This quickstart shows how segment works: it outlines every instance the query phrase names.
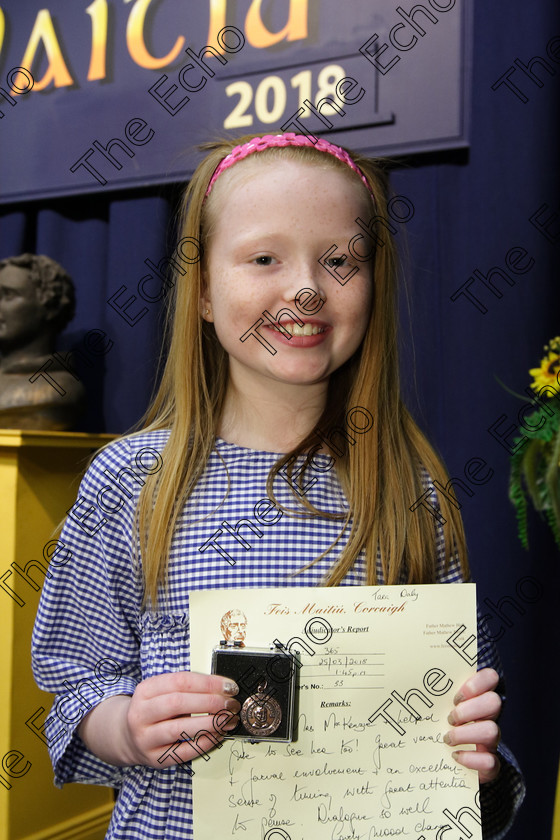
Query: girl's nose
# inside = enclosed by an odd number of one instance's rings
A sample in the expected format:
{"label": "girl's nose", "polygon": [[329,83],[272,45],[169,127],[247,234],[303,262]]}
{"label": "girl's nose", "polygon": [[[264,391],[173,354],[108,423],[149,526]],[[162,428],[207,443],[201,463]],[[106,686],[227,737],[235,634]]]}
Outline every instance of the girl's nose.
{"label": "girl's nose", "polygon": [[313,315],[319,312],[325,303],[326,297],[321,289],[314,289],[309,287],[305,287],[299,290],[294,300],[297,307],[300,312],[305,315]]}
{"label": "girl's nose", "polygon": [[302,310],[310,314],[319,310],[326,299],[326,295],[320,283],[320,272],[322,267],[317,262],[317,266],[305,266],[300,270],[294,271],[294,278],[287,282],[284,292],[284,299],[286,303],[295,302],[299,305]]}

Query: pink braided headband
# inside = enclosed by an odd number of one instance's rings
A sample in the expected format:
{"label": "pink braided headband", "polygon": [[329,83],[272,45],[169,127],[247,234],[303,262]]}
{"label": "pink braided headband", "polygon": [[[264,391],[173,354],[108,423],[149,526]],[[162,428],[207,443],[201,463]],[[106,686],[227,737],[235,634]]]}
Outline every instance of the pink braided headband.
{"label": "pink braided headband", "polygon": [[320,138],[315,144],[308,136],[291,133],[286,133],[281,135],[266,135],[262,137],[256,137],[244,144],[236,146],[218,165],[212,176],[205,194],[205,198],[208,196],[215,182],[221,173],[239,161],[258,151],[273,147],[300,146],[308,146],[332,155],[347,164],[352,170],[358,174],[374,200],[374,195],[368,182],[363,172],[355,163],[346,151],[324,139]]}

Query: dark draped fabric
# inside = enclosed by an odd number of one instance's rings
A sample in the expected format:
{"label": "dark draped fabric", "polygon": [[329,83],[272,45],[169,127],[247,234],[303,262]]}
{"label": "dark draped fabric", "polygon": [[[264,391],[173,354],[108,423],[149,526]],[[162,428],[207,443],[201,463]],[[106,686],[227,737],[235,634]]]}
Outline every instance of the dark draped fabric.
{"label": "dark draped fabric", "polygon": [[[560,64],[545,55],[547,43],[560,32],[556,3],[501,2],[475,5],[471,135],[470,150],[412,158],[393,169],[392,188],[412,201],[415,211],[413,220],[398,226],[397,241],[408,240],[408,303],[403,299],[402,376],[404,393],[418,421],[443,456],[452,476],[464,482],[454,486],[464,514],[473,576],[496,628],[505,628],[499,646],[505,666],[509,698],[502,720],[504,738],[517,756],[527,777],[528,796],[510,836],[513,840],[549,837],[558,760],[556,715],[558,691],[558,642],[557,621],[559,556],[542,520],[530,514],[531,551],[523,551],[517,539],[514,511],[507,498],[509,455],[487,429],[502,415],[508,416],[501,429],[520,424],[517,415],[523,403],[500,384],[520,394],[531,382],[527,369],[538,366],[544,343],[560,333],[557,271],[560,242],[538,230],[528,219],[545,203],[549,213],[558,212],[559,169],[557,107]],[[77,286],[77,312],[58,344],[62,349],[83,348],[83,336],[91,329],[103,330],[114,344],[103,358],[81,360],[79,371],[89,393],[89,408],[79,430],[124,433],[145,410],[153,387],[160,344],[161,304],[136,300],[129,305],[132,317],[147,306],[148,313],[131,326],[106,301],[125,285],[120,304],[137,293],[137,283],[150,272],[145,259],[157,264],[174,251],[172,220],[179,190],[167,187],[40,202],[2,208],[0,219],[0,258],[26,251],[49,254],[68,270]],[[554,75],[534,64],[541,86],[520,71],[515,78],[529,99],[524,103],[507,87],[490,88],[518,59],[526,64],[539,54],[554,68]],[[476,271],[485,277],[494,266],[508,273],[514,285],[496,275],[493,279],[501,298],[479,280],[471,287],[487,310],[485,314],[464,296],[450,298]],[[485,483],[470,481],[474,457],[487,462],[478,475]],[[520,583],[528,574],[542,583],[542,595]],[[516,274],[505,265],[520,256],[525,250]],[[489,601],[506,617],[497,619]]]}

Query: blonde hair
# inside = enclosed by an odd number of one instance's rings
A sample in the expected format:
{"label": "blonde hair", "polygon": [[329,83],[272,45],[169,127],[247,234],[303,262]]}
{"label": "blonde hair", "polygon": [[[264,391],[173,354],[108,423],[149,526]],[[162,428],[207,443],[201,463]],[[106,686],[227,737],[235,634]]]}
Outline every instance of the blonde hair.
{"label": "blonde hair", "polygon": [[[370,321],[360,348],[330,377],[325,408],[314,429],[295,447],[276,461],[268,476],[266,488],[269,497],[281,510],[288,510],[274,498],[273,483],[276,475],[284,467],[291,478],[294,457],[306,454],[305,469],[311,462],[310,448],[323,442],[335,460],[335,468],[349,505],[347,514],[331,514],[318,510],[292,487],[294,498],[313,515],[343,520],[335,546],[352,517],[350,535],[324,585],[338,585],[365,548],[367,584],[377,584],[376,559],[379,547],[385,584],[398,583],[404,568],[409,583],[435,583],[436,561],[435,518],[421,507],[411,514],[411,505],[426,490],[420,475],[423,466],[433,481],[448,482],[445,467],[408,412],[400,399],[397,342],[396,291],[397,263],[395,246],[387,230],[391,225],[387,214],[388,184],[380,163],[347,150],[364,174],[375,196],[376,234],[382,243],[376,250],[373,273],[373,303]],[[176,275],[168,313],[167,330],[169,349],[161,381],[150,406],[138,426],[142,432],[170,428],[170,435],[162,454],[164,467],[155,475],[148,477],[140,495],[137,512],[144,583],[144,604],[157,602],[158,590],[167,586],[167,560],[178,518],[205,468],[214,444],[227,387],[228,357],[217,338],[213,326],[199,317],[202,269],[219,200],[213,200],[219,191],[214,188],[205,203],[205,191],[217,164],[236,146],[260,134],[209,143],[202,146],[208,153],[195,172],[185,192],[180,213],[180,236],[200,241],[203,260],[192,265],[187,281]],[[294,160],[316,165],[335,167],[357,183],[362,183],[347,165],[330,154],[308,147],[267,148],[250,156],[250,160]],[[359,438],[358,445],[344,446],[342,456],[323,437],[330,429],[344,427],[346,415],[356,406],[373,414],[374,426]],[[469,578],[464,529],[459,511],[440,493],[440,509],[444,518],[445,562],[458,550],[465,579]],[[301,491],[305,477],[303,470],[296,481]],[[312,561],[317,563],[333,546]]]}

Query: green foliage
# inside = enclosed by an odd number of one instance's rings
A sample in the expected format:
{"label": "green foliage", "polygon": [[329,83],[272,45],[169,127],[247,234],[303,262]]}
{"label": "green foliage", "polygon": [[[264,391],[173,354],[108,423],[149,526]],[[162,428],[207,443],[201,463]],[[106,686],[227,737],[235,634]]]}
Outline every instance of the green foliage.
{"label": "green foliage", "polygon": [[519,450],[512,456],[511,460],[509,490],[509,497],[515,508],[518,530],[518,536],[524,548],[528,550],[527,515],[527,504],[521,481],[521,462],[523,455],[523,450]]}
{"label": "green foliage", "polygon": [[524,432],[525,440],[516,437],[514,441],[519,447],[511,457],[510,466],[509,497],[515,508],[519,538],[525,549],[529,547],[527,524],[527,497],[529,497],[535,509],[543,514],[552,531],[555,541],[560,549],[560,475],[559,471],[560,449],[560,413],[557,405],[547,400],[547,407],[554,412],[550,417],[546,412],[537,411],[526,417],[524,424],[529,430]]}
{"label": "green foliage", "polygon": [[553,533],[556,544],[560,547],[560,528],[558,518],[553,515],[552,511],[546,510],[544,513],[546,519]]}

